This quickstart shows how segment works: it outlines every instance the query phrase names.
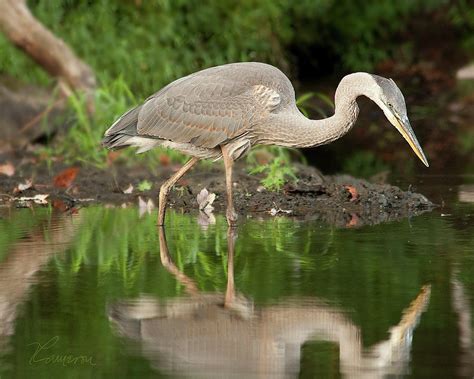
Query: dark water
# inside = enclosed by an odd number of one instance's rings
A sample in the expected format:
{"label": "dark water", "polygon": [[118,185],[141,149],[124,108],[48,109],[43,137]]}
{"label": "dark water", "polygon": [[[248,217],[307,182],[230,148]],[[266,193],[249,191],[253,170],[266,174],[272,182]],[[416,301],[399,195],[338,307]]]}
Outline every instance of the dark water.
{"label": "dark water", "polygon": [[48,208],[15,210],[1,208],[0,231],[0,377],[36,378],[135,377],[245,377],[346,377],[375,378],[392,375],[429,378],[470,377],[474,375],[474,338],[472,333],[474,302],[474,189],[474,177],[460,177],[421,177],[416,180],[419,190],[444,207],[418,217],[397,222],[360,228],[342,229],[311,221],[297,222],[282,218],[261,220],[249,219],[242,223],[236,233],[228,232],[224,219],[218,215],[216,224],[204,228],[198,225],[196,217],[170,213],[165,231],[155,228],[155,214],[139,217],[137,209],[86,208],[73,215],[57,214]]}

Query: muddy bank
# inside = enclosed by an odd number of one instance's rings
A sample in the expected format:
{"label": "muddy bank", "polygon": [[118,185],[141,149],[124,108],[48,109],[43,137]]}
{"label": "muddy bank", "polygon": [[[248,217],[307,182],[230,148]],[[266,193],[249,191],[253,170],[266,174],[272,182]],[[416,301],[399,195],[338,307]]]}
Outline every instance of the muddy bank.
{"label": "muddy bank", "polygon": [[[282,216],[303,219],[317,219],[339,226],[359,226],[384,222],[417,215],[432,209],[434,205],[422,195],[385,184],[375,184],[348,176],[322,176],[314,167],[298,166],[298,183],[288,184],[279,192],[266,191],[260,184],[260,177],[248,174],[243,164],[239,163],[235,168],[234,181],[234,199],[236,209],[241,217],[277,217]],[[79,167],[71,183],[58,183],[57,177],[69,166],[59,162],[48,168],[45,163],[35,162],[35,158],[23,158],[17,161],[10,159],[15,168],[15,172],[12,176],[0,175],[0,206],[28,206],[30,202],[19,202],[20,198],[49,194],[47,201],[55,207],[65,210],[74,207],[96,204],[107,204],[135,206],[139,203],[139,197],[145,200],[151,199],[156,203],[160,185],[176,170],[176,166],[164,167],[155,175],[145,168],[129,168],[122,166],[113,166],[105,170],[87,167]],[[177,211],[184,212],[198,213],[197,195],[204,187],[217,195],[214,205],[214,214],[224,214],[226,200],[224,175],[220,164],[214,164],[210,166],[198,167],[185,176],[171,192],[169,206]],[[26,184],[27,188],[29,179],[32,186],[19,192],[19,184]],[[141,184],[147,180],[151,188],[145,190]]]}

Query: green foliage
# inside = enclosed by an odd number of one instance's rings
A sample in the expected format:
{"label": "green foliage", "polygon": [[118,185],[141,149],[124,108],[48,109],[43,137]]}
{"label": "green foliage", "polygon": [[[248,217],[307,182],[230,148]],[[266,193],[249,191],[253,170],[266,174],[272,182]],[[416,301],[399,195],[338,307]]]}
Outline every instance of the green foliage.
{"label": "green foliage", "polygon": [[[309,117],[309,112],[310,110],[322,118],[330,117],[326,109],[328,108],[334,111],[334,103],[328,96],[323,93],[308,92],[304,93],[296,99],[296,104],[301,112],[307,117]],[[322,105],[309,101],[316,98]]]}
{"label": "green foliage", "polygon": [[258,165],[251,169],[249,173],[254,174],[265,173],[266,177],[261,181],[262,185],[267,189],[276,191],[280,190],[289,178],[296,180],[296,176],[288,163],[284,158],[280,157],[276,157],[272,162],[266,165]]}
{"label": "green foliage", "polygon": [[461,148],[461,152],[465,154],[472,153],[474,150],[474,131],[471,130],[467,130],[460,135],[458,139],[460,148]]}
{"label": "green foliage", "polygon": [[453,2],[453,3],[449,10],[449,15],[454,25],[456,25],[459,29],[463,31],[463,43],[466,50],[471,56],[474,60],[474,9],[470,0],[458,0]]}
{"label": "green foliage", "polygon": [[[100,146],[100,142],[106,129],[120,116],[143,99],[135,97],[123,78],[119,77],[96,90],[94,100],[95,113],[90,117],[86,111],[86,100],[84,96],[76,93],[69,97],[70,119],[71,126],[66,134],[44,149],[48,156],[60,155],[70,162],[78,161],[99,167],[106,167],[108,151]],[[152,169],[156,168],[159,156],[165,152],[173,162],[182,162],[187,159],[176,151],[159,148],[143,154],[136,155],[135,149],[124,149],[118,159],[132,164],[138,161],[142,162]]]}
{"label": "green foliage", "polygon": [[[249,170],[250,174],[265,174],[265,177],[261,181],[262,184],[266,189],[274,191],[279,191],[287,181],[297,181],[294,167],[292,163],[293,161],[291,152],[299,153],[295,150],[276,146],[258,146],[249,153],[247,157],[247,162],[249,165]],[[265,156],[265,163],[260,163],[258,157],[262,152]]]}
{"label": "green foliage", "polygon": [[[317,69],[323,63],[351,70],[369,70],[379,61],[394,54],[394,49],[405,49],[394,39],[413,17],[421,17],[431,10],[446,10],[446,15],[459,30],[466,47],[474,50],[473,38],[474,14],[467,0],[452,2],[445,0],[369,0],[364,2],[324,0],[240,0],[178,0],[135,1],[125,0],[101,0],[93,1],[71,0],[29,0],[28,4],[33,14],[56,34],[65,40],[82,59],[92,66],[98,77],[99,86],[95,100],[96,114],[90,119],[86,116],[83,98],[77,95],[70,99],[71,119],[69,133],[61,140],[45,150],[51,155],[62,155],[69,161],[79,161],[104,167],[108,153],[98,145],[104,131],[120,115],[174,79],[206,67],[236,61],[264,61],[275,64],[290,74],[289,65],[295,58],[308,59],[307,64]],[[27,82],[51,84],[51,79],[28,57],[0,34],[0,73],[6,73]],[[319,94],[306,94],[297,103],[306,115],[310,110],[323,117],[327,116],[327,107],[332,108],[332,101]],[[276,174],[280,179],[269,179],[270,186],[276,188],[292,170],[286,157],[282,156],[262,171]],[[126,149],[121,156],[132,162],[142,160],[151,167],[155,167],[158,156],[164,153],[158,149],[137,157],[132,149]],[[185,159],[179,154],[170,150],[168,154],[174,162]],[[317,97],[322,105],[314,104]]]}
{"label": "green foliage", "polygon": [[152,183],[147,180],[142,180],[137,187],[138,190],[142,192],[150,190],[152,187]]}
{"label": "green foliage", "polygon": [[343,171],[354,176],[359,177],[369,178],[374,175],[383,171],[388,170],[389,167],[382,162],[373,152],[369,151],[360,151],[354,153],[344,161],[343,167]]}
{"label": "green foliage", "polygon": [[[324,60],[321,54],[334,60],[334,64],[340,64],[344,68],[350,70],[363,70],[370,71],[376,63],[393,55],[395,50],[401,46],[398,40],[393,44],[396,33],[404,29],[411,17],[422,17],[426,12],[446,6],[448,0],[404,0],[400,1],[384,0],[355,1],[349,0],[336,1],[330,0],[304,0],[295,3],[290,12],[290,17],[296,20],[294,32],[294,43],[304,58],[309,59],[313,66],[318,67]],[[321,53],[315,56],[314,52]]]}
{"label": "green foliage", "polygon": [[[411,17],[421,17],[429,11],[446,8],[448,16],[470,42],[474,23],[474,14],[467,0],[452,2],[445,0],[374,0],[364,1],[304,0],[296,2],[291,0],[205,0],[162,0],[150,1],[104,0],[92,1],[70,0],[30,0],[28,4],[33,14],[55,33],[71,45],[75,52],[94,68],[102,84],[106,84],[121,76],[139,98],[148,96],[172,80],[205,67],[236,61],[266,61],[287,69],[292,58],[290,51],[295,51],[316,68],[329,58],[331,64],[341,63],[345,69],[356,70],[370,69],[374,64],[390,55],[401,45],[393,41],[395,34],[404,28]],[[49,83],[50,79],[32,60],[16,49],[0,34],[0,71],[29,82]]]}
{"label": "green foliage", "polygon": [[[291,36],[290,20],[281,18],[287,2],[261,1],[257,0],[229,1],[212,0],[202,1],[194,0],[184,1],[164,0],[135,2],[123,0],[119,1],[105,0],[92,1],[72,0],[53,0],[45,1],[33,0],[28,3],[33,14],[56,34],[65,40],[97,73],[102,84],[107,84],[121,75],[130,86],[132,92],[142,97],[148,96],[166,84],[177,78],[206,67],[236,61],[262,60],[285,66],[285,61],[282,46]],[[44,83],[50,82],[42,70],[9,43],[4,37],[0,35],[0,72],[7,72],[23,80]]]}

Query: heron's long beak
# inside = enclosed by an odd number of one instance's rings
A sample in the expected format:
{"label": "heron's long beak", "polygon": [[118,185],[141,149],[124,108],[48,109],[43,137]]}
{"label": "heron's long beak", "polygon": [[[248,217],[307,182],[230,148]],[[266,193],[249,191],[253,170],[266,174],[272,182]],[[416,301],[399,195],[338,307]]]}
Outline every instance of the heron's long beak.
{"label": "heron's long beak", "polygon": [[429,167],[429,164],[425,155],[423,151],[409,122],[408,118],[403,119],[395,115],[390,115],[389,120],[395,127],[400,133],[408,143],[412,149],[419,158],[424,164],[427,167]]}

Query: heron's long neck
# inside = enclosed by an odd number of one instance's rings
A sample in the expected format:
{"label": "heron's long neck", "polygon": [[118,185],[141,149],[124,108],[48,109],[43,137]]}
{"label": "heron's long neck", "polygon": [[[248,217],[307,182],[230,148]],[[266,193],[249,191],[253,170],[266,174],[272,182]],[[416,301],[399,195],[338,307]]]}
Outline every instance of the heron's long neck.
{"label": "heron's long neck", "polygon": [[359,109],[355,99],[361,95],[369,95],[367,89],[373,85],[369,74],[363,73],[354,73],[343,78],[337,88],[335,96],[335,114],[329,118],[318,120],[310,120],[303,115],[296,109],[291,112],[283,112],[272,119],[271,131],[271,135],[265,135],[259,142],[291,147],[311,147],[329,143],[341,137],[349,131],[354,124],[357,118]]}

